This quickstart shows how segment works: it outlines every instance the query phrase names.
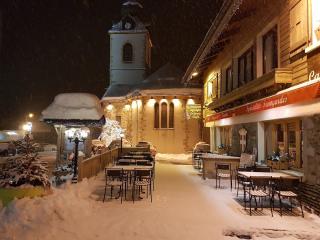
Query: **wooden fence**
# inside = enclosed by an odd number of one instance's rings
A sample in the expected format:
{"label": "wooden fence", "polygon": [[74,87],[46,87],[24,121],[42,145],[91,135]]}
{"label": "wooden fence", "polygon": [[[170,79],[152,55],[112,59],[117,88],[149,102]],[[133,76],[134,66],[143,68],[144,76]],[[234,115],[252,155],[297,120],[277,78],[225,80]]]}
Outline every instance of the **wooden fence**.
{"label": "wooden fence", "polygon": [[89,178],[95,176],[100,172],[103,171],[106,166],[112,165],[114,160],[118,158],[120,150],[117,147],[116,149],[110,150],[101,154],[79,161],[78,181],[80,181],[84,178]]}
{"label": "wooden fence", "polygon": [[123,149],[118,148],[110,150],[98,155],[96,155],[87,159],[81,160],[79,161],[78,172],[78,181],[80,181],[84,178],[89,178],[95,176],[100,172],[104,170],[105,168],[106,167],[113,164],[114,160],[116,160],[121,154],[125,154],[131,152],[137,151],[146,152],[150,151],[150,148],[130,147],[132,148],[121,148]]}

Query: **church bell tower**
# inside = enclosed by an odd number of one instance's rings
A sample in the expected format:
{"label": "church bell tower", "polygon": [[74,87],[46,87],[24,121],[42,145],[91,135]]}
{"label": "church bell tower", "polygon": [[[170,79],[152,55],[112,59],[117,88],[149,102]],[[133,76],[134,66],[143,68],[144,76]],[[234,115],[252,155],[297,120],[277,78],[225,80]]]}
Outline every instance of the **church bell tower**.
{"label": "church bell tower", "polygon": [[140,19],[140,15],[144,7],[137,1],[133,0],[126,0],[122,5],[121,15],[122,15],[121,19],[118,23],[114,24],[109,31],[110,41],[110,87],[116,85],[127,85],[128,87],[136,85],[142,82],[146,76],[147,71],[150,67],[151,63],[151,49],[152,45],[149,32],[145,23]]}

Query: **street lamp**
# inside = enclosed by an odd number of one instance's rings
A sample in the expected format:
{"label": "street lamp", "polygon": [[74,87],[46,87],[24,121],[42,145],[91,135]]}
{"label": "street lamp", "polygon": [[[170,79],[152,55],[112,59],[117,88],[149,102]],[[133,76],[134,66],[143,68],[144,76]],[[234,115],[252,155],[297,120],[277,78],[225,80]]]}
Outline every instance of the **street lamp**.
{"label": "street lamp", "polygon": [[66,130],[66,134],[68,138],[70,143],[73,142],[75,143],[75,147],[74,162],[74,174],[72,180],[72,182],[77,182],[78,164],[78,151],[79,143],[81,142],[85,142],[86,138],[88,137],[89,131],[90,130],[79,129],[73,128],[69,128],[71,129]]}

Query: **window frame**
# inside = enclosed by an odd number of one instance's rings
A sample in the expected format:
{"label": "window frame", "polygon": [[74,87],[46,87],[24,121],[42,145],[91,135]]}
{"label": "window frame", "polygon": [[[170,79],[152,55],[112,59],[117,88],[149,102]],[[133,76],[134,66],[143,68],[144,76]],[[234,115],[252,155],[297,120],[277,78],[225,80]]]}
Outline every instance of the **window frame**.
{"label": "window frame", "polygon": [[[174,101],[167,102],[169,101],[162,101],[158,102],[155,102],[154,107],[154,129],[157,130],[164,130],[169,129],[167,130],[174,129],[175,123],[175,106],[173,102]],[[166,111],[164,112],[162,109],[163,109],[164,105],[166,105]],[[165,116],[163,118],[163,114],[165,113]],[[165,122],[164,120],[165,118]]]}
{"label": "window frame", "polygon": [[124,44],[122,48],[122,61],[125,63],[132,63],[133,61],[133,45],[130,43],[128,42]]}
{"label": "window frame", "polygon": [[[265,74],[266,74],[275,69],[279,67],[279,53],[278,49],[279,45],[278,38],[278,25],[276,25],[273,27],[262,36],[262,73]],[[266,70],[265,57],[265,46],[266,38],[271,35],[273,35],[273,49],[275,50],[273,53],[272,68],[268,71]],[[275,33],[275,37],[274,35]]]}
{"label": "window frame", "polygon": [[[255,51],[255,45],[253,45],[250,47],[243,53],[238,57],[238,85],[239,87],[243,86],[252,81],[256,78],[255,74],[255,70],[256,66],[255,61],[256,56]],[[251,58],[251,62],[250,75],[248,75],[248,58],[249,54]],[[243,83],[241,80],[241,70],[244,70],[243,71]],[[244,64],[242,69],[241,66],[242,60]],[[250,76],[251,76],[251,78],[247,77]]]}

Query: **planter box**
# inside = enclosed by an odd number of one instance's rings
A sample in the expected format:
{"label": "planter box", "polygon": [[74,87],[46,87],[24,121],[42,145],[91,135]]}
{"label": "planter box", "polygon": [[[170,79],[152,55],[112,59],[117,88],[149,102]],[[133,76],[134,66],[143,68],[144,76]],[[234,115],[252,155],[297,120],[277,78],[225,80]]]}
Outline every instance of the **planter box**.
{"label": "planter box", "polygon": [[288,170],[289,168],[289,162],[285,161],[277,161],[267,160],[267,165],[273,169],[280,170]]}
{"label": "planter box", "polygon": [[19,199],[26,197],[35,197],[44,196],[48,194],[50,192],[42,187],[31,187],[29,188],[0,188],[0,201],[2,202],[2,206],[7,206],[10,202],[16,198]]}

